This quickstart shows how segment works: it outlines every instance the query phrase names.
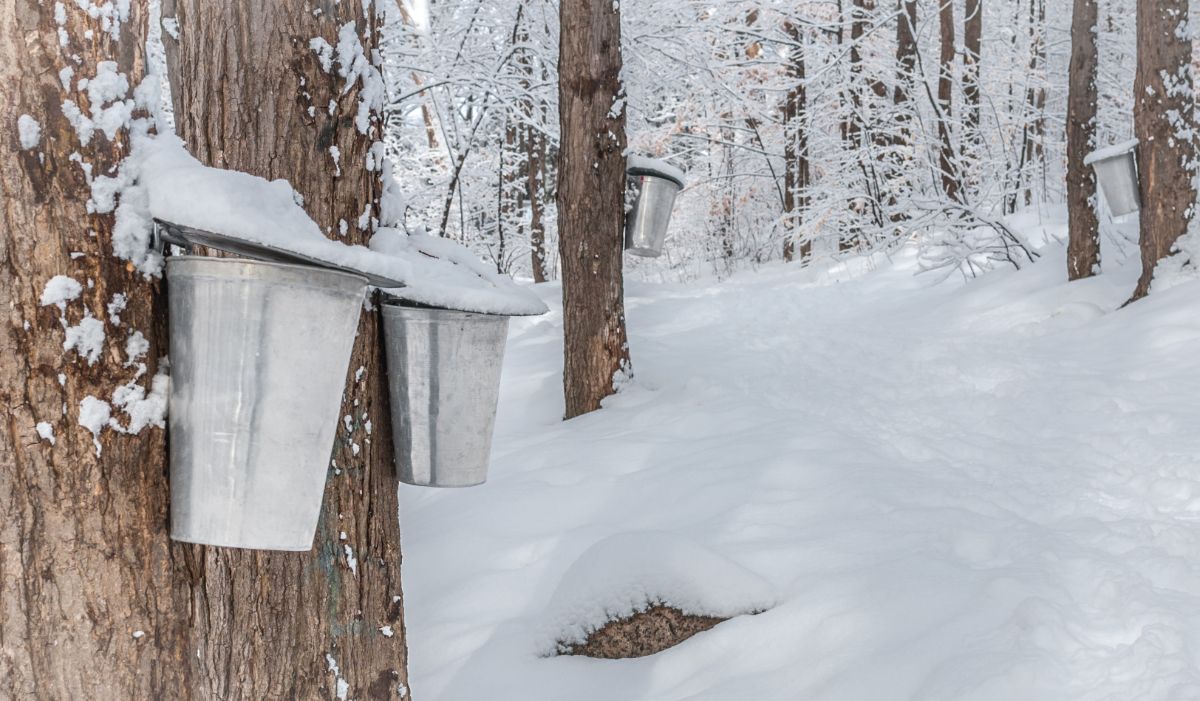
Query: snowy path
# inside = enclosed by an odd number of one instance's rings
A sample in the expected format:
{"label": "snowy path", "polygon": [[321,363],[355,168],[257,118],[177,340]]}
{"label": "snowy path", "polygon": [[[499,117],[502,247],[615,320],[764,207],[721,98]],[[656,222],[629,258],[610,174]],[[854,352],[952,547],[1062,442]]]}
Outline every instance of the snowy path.
{"label": "snowy path", "polygon": [[[719,284],[628,286],[628,314],[637,380],[597,413],[564,423],[560,420],[561,323],[555,286],[539,290],[556,311],[540,319],[513,322],[490,481],[482,488],[447,492],[404,487],[401,494],[405,589],[414,694],[425,701],[527,700],[852,699],[1200,699],[1200,430],[1200,282],[1178,287],[1129,309],[1113,311],[1132,287],[1131,268],[1071,286],[1059,281],[1063,253],[1056,247],[1033,269],[927,288],[906,256],[871,273],[775,267]],[[566,568],[594,541],[628,531],[666,531],[686,536],[755,571],[774,586],[781,604],[763,614],[733,620],[655,657],[621,661],[537,657],[534,639],[545,607]]]}

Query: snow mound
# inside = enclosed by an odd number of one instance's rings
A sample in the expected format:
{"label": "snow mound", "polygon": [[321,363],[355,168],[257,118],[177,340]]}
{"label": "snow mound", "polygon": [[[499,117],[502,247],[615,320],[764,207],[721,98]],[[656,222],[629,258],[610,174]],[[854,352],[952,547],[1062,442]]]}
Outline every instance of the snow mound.
{"label": "snow mound", "polygon": [[772,588],[765,580],[722,555],[682,536],[664,532],[624,532],[606,538],[589,547],[566,571],[543,616],[543,623],[537,637],[538,655],[547,656],[560,652],[560,645],[582,644],[591,633],[610,621],[625,618],[656,604],[670,605],[688,614],[724,618],[766,610],[777,603]]}
{"label": "snow mound", "polygon": [[409,242],[405,233],[384,227],[375,234],[370,247],[349,245],[328,239],[298,203],[299,196],[286,180],[269,181],[246,173],[206,167],[188,153],[181,140],[173,135],[139,137],[134,155],[138,162],[139,184],[146,188],[149,216],[187,227],[216,233],[404,283],[404,287],[390,292],[406,300],[464,311],[510,315],[540,315],[548,309],[538,297],[474,258],[468,250],[450,241],[418,234]]}

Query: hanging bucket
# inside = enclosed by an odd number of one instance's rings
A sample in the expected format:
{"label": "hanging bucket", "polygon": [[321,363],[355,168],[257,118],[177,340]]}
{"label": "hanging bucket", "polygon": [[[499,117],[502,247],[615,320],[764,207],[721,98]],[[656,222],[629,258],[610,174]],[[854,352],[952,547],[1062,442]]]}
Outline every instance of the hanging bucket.
{"label": "hanging bucket", "polygon": [[1137,139],[1093,152],[1086,157],[1084,163],[1093,167],[1098,182],[1103,192],[1113,218],[1124,216],[1140,210],[1140,198],[1136,156]]}
{"label": "hanging bucket", "polygon": [[627,213],[625,223],[625,249],[632,254],[645,257],[656,257],[661,255],[675,198],[683,186],[682,178],[666,169],[655,167],[652,159],[631,158],[627,174],[637,187],[637,197],[632,209]]}
{"label": "hanging bucket", "polygon": [[382,311],[396,463],[400,481],[412,485],[436,487],[464,487],[482,484],[486,479],[499,392],[500,377],[509,319],[505,316],[383,303]]}
{"label": "hanging bucket", "polygon": [[345,381],[367,282],[361,275],[312,267],[228,258],[173,256],[167,259],[171,357],[170,440],[171,535],[175,540],[229,547],[299,551],[310,550],[319,516]]}

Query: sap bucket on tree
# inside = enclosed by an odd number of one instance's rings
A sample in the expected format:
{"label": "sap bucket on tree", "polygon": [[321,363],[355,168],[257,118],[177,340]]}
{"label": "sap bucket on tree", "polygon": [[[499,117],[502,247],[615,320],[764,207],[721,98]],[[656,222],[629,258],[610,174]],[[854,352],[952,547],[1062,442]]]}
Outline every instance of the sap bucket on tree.
{"label": "sap bucket on tree", "polygon": [[381,304],[396,459],[400,481],[411,485],[437,487],[468,487],[486,482],[499,391],[500,378],[509,320],[508,316],[416,306],[391,297]]}
{"label": "sap bucket on tree", "polygon": [[630,180],[637,188],[636,200],[626,216],[625,227],[625,248],[632,254],[647,257],[656,257],[661,255],[675,199],[680,190],[684,187],[684,172],[661,160],[632,155],[628,157],[627,174]]}
{"label": "sap bucket on tree", "polygon": [[1136,161],[1136,148],[1139,142],[1135,139],[1092,152],[1084,159],[1084,163],[1093,167],[1098,181],[1113,217],[1121,217],[1138,211],[1140,207],[1139,183]]}
{"label": "sap bucket on tree", "polygon": [[[319,515],[353,343],[369,279],[364,276],[320,267],[237,258],[170,256],[166,263],[169,304],[169,334],[171,366],[170,430],[171,537],[176,540],[228,547],[299,551],[311,549]],[[197,242],[180,227],[163,237],[171,243],[186,245]],[[270,259],[270,250],[239,250]],[[208,234],[205,244],[220,243],[220,236]]]}

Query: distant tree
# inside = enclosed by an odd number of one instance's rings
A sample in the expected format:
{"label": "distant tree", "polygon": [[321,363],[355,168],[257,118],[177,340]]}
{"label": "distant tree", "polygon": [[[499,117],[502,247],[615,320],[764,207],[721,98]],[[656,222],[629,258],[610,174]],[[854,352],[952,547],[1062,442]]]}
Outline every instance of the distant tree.
{"label": "distant tree", "polygon": [[[900,108],[913,100],[913,82],[917,73],[918,63],[918,46],[915,34],[915,29],[917,22],[917,0],[897,0],[896,29],[896,54],[897,74],[895,88],[893,92],[895,104]],[[902,129],[901,136],[906,146],[912,136]],[[897,114],[907,114],[904,109]]]}
{"label": "distant tree", "polygon": [[623,206],[625,186],[625,107],[620,77],[622,63],[621,50],[620,4],[607,0],[562,0],[560,7],[559,102],[560,128],[557,198],[563,300],[565,417],[570,418],[598,409],[603,398],[612,394],[617,374],[628,370],[630,360],[624,317],[622,255]]}
{"label": "distant tree", "polygon": [[952,129],[953,111],[954,64],[957,53],[954,4],[954,0],[940,0],[939,25],[940,48],[937,86],[938,132],[940,140],[939,166],[942,189],[947,198],[953,200],[959,200],[959,184]]}
{"label": "distant tree", "polygon": [[529,230],[532,278],[537,283],[546,282],[547,276],[544,211],[546,203],[547,140],[539,125],[545,124],[547,106],[543,103],[538,103],[532,96],[533,85],[540,69],[541,79],[545,79],[545,68],[537,65],[538,61],[530,42],[529,24],[533,22],[533,16],[527,10],[531,0],[524,0],[518,15],[517,32],[515,38],[515,61],[519,74],[518,85],[522,94],[518,101],[521,120],[519,131],[524,153],[524,198],[529,210]]}
{"label": "distant tree", "polygon": [[[798,230],[805,212],[810,181],[808,148],[805,49],[804,36],[795,22],[787,21],[784,25],[784,31],[789,41],[786,73],[789,84],[783,112],[784,142],[784,227],[786,232],[783,253],[784,259],[789,262],[794,258]],[[800,259],[807,260],[811,255],[811,241],[800,242]]]}
{"label": "distant tree", "polygon": [[1095,210],[1096,181],[1093,170],[1084,164],[1084,158],[1096,147],[1095,136],[1098,97],[1097,0],[1074,0],[1071,30],[1071,53],[1068,84],[1068,113],[1066,123],[1067,145],[1067,199],[1069,223],[1067,266],[1068,279],[1075,280],[1091,276],[1099,272],[1100,258],[1098,219]]}
{"label": "distant tree", "polygon": [[1195,102],[1192,69],[1192,41],[1188,32],[1189,0],[1137,0],[1137,70],[1134,88],[1135,102],[1134,116],[1135,132],[1139,140],[1138,165],[1141,181],[1140,244],[1143,268],[1132,299],[1138,299],[1149,293],[1156,265],[1164,258],[1172,255],[1175,242],[1185,233],[1194,214],[1196,195],[1193,184],[1196,151],[1193,133]]}
{"label": "distant tree", "polygon": [[982,0],[966,0],[964,16],[963,75],[963,93],[965,106],[964,123],[965,137],[973,142],[979,140],[978,130],[980,126],[981,100],[980,68],[983,22],[983,9]]}
{"label": "distant tree", "polygon": [[[1019,179],[1025,184],[1022,189],[1024,205],[1030,206],[1034,199],[1034,180],[1039,175],[1045,176],[1045,112],[1047,91],[1044,82],[1027,81],[1028,85],[1025,91],[1025,110],[1020,151]],[[1031,77],[1046,68],[1046,9],[1045,0],[1030,0],[1028,7],[1029,56],[1028,73]],[[1015,190],[1010,196],[1009,211],[1015,211],[1019,193]]]}

